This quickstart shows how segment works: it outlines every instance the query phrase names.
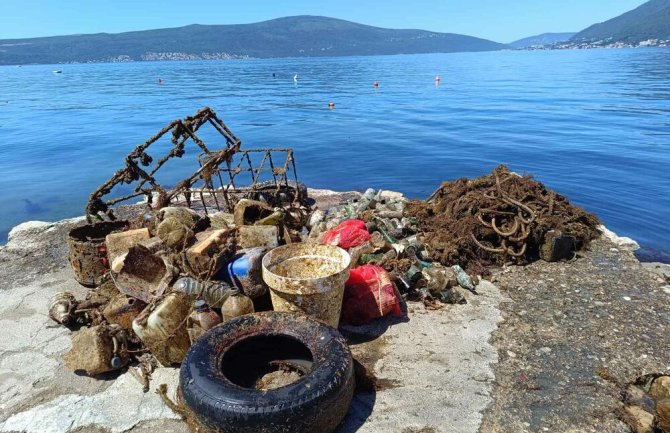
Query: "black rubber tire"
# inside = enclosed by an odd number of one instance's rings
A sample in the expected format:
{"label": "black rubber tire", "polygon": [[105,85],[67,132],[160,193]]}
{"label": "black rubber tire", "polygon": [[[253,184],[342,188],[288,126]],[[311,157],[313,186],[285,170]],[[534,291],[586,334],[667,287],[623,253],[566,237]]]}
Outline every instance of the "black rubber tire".
{"label": "black rubber tire", "polygon": [[[209,331],[192,346],[181,366],[180,385],[183,400],[201,423],[217,432],[259,433],[330,433],[338,426],[348,411],[354,392],[354,373],[352,357],[345,340],[338,331],[309,317],[290,313],[265,312],[242,316],[218,326]],[[241,382],[249,379],[242,376],[254,368],[254,362],[267,358],[269,352],[276,351],[276,357],[294,356],[291,351],[306,348],[305,356],[311,355],[311,369],[297,381],[280,388],[264,391],[242,386],[231,381]],[[295,345],[295,349],[286,348]]]}

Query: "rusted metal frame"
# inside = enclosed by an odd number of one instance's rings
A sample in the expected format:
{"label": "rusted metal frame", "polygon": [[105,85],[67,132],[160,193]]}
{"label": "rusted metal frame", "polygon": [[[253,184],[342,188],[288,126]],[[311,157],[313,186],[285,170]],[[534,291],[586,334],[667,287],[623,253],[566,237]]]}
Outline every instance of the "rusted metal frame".
{"label": "rusted metal frame", "polygon": [[157,133],[153,136],[147,140],[143,144],[136,147],[131,154],[131,155],[138,152],[143,152],[152,144],[176,126],[182,122],[178,119],[173,121],[168,125],[163,128]]}
{"label": "rusted metal frame", "polygon": [[249,166],[249,170],[248,170],[251,174],[252,178],[252,182],[251,185],[252,189],[255,189],[256,185],[254,180],[255,178],[254,174],[255,172],[253,166],[253,164],[249,155],[249,151],[245,151],[243,154],[242,159],[246,159],[247,162]]}
{"label": "rusted metal frame", "polygon": [[287,173],[289,169],[289,165],[291,161],[291,158],[290,151],[287,150],[287,156],[284,165],[282,169],[282,177],[285,183],[286,187],[289,187],[288,182]]}
{"label": "rusted metal frame", "polygon": [[262,159],[258,167],[254,173],[252,173],[252,185],[256,185],[264,166],[266,161],[268,157],[268,152],[264,152],[263,158]]}
{"label": "rusted metal frame", "polygon": [[215,129],[221,135],[224,137],[229,147],[235,145],[240,144],[240,140],[232,134],[232,132],[226,128],[222,128],[220,124],[213,118],[209,117],[207,120]]}
{"label": "rusted metal frame", "polygon": [[142,186],[145,182],[149,182],[153,187],[158,187],[155,181],[155,179],[139,166],[133,158],[127,156],[126,161],[127,165],[127,169],[133,168],[139,175],[142,180],[140,184],[135,188],[134,192],[139,192]]}
{"label": "rusted metal frame", "polygon": [[149,174],[152,176],[169,160],[174,157],[178,157],[179,156],[173,154],[172,151],[179,148],[179,147],[184,145],[187,138],[184,138],[180,144],[179,145],[175,145],[171,151],[166,155],[162,158],[156,162],[156,166],[155,167]]}
{"label": "rusted metal frame", "polygon": [[213,110],[209,109],[209,110],[212,114],[212,119],[232,138],[234,142],[233,145],[238,145],[238,147],[241,143],[241,142],[237,136],[227,127],[213,111]]}
{"label": "rusted metal frame", "polygon": [[221,186],[221,190],[223,195],[226,208],[228,211],[232,211],[233,207],[230,202],[226,186],[224,184],[221,174],[221,170],[217,169],[217,175],[220,181]]}
{"label": "rusted metal frame", "polygon": [[210,153],[212,157],[194,173],[188,178],[181,182],[179,187],[175,188],[172,192],[167,195],[167,199],[170,200],[180,193],[181,189],[187,184],[189,189],[193,184],[195,179],[201,176],[202,170],[211,166],[215,167],[232,154],[236,152],[236,148],[232,148]]}
{"label": "rusted metal frame", "polygon": [[[231,150],[238,151],[241,144],[240,140],[232,133],[208,106],[207,107],[197,112],[194,116],[186,117],[184,121],[174,120],[142,144],[136,147],[126,158],[126,167],[118,171],[91,195],[87,207],[87,216],[89,220],[94,216],[100,219],[100,211],[113,218],[110,206],[141,195],[149,195],[154,191],[163,189],[156,183],[154,175],[169,159],[176,156],[175,149],[182,149],[189,137],[206,153],[211,153],[203,141],[196,136],[195,132],[208,121],[224,138],[228,149],[224,156],[230,160]],[[173,144],[173,149],[164,157],[159,160],[153,170],[149,174],[139,166],[152,157],[145,152],[147,148],[171,130],[174,132],[173,140],[179,137],[182,141]],[[129,184],[139,179],[139,184],[135,188],[134,193],[120,198],[105,201],[101,199],[104,195],[109,194],[116,185],[124,183]],[[197,176],[203,172],[199,170],[198,172],[179,184],[172,193],[166,196],[168,200],[183,192],[187,201],[190,202],[190,195],[188,190],[193,184]],[[223,182],[217,164],[211,172],[216,171],[225,194]],[[219,210],[220,208],[213,183],[205,186],[212,187]],[[151,184],[152,189],[144,189],[143,187],[147,182]],[[222,158],[218,157],[214,159],[219,164]]]}
{"label": "rusted metal frame", "polygon": [[[185,128],[187,133],[190,137],[204,152],[209,153],[210,153],[210,151],[206,146],[203,141],[198,138],[195,134],[195,131],[193,131],[185,125]],[[200,127],[201,125],[197,127],[196,132]],[[227,147],[230,148],[230,146]]]}
{"label": "rusted metal frame", "polygon": [[203,208],[205,212],[205,215],[208,215],[208,211],[206,202],[205,201],[204,196],[202,192],[202,190],[200,190],[199,193],[200,198],[203,205]]}
{"label": "rusted metal frame", "polygon": [[[298,188],[298,183],[297,172],[294,157],[293,153],[293,149],[289,149],[289,151],[288,151],[290,155],[291,163],[293,170],[294,178],[296,185],[296,192]],[[296,195],[296,200],[297,198],[297,193]]]}
{"label": "rusted metal frame", "polygon": [[116,204],[133,198],[138,197],[152,193],[151,192],[151,190],[146,190],[146,189],[139,192],[131,194],[118,198],[109,200],[104,203],[108,205],[108,206],[112,206]]}
{"label": "rusted metal frame", "polygon": [[275,168],[274,165],[272,158],[272,154],[270,151],[269,156],[269,160],[270,170],[275,184],[277,183],[277,179],[275,174],[274,171]]}
{"label": "rusted metal frame", "polygon": [[[207,179],[203,177],[203,181],[205,185],[211,189],[210,195],[213,196],[216,207],[218,211],[221,211],[221,207],[220,207],[218,199],[216,195],[216,189],[214,188],[214,184],[212,178],[212,174],[210,171],[210,174]],[[217,166],[218,168],[218,163]]]}
{"label": "rusted metal frame", "polygon": [[[144,149],[148,148],[148,146],[158,140],[170,130],[180,126],[185,131],[188,136],[181,135],[181,142],[173,145],[173,147],[164,157],[157,161],[156,165],[149,175],[152,179],[154,174],[168,161],[172,158],[179,157],[172,152],[176,149],[183,149],[189,137],[206,153],[210,153],[209,149],[206,146],[195,134],[202,124],[196,126],[195,131],[193,131],[185,124],[180,119],[172,122],[171,126],[160,134],[160,133],[155,136],[147,142],[147,146]],[[147,180],[143,180],[136,186],[135,191],[139,191],[146,181]]]}

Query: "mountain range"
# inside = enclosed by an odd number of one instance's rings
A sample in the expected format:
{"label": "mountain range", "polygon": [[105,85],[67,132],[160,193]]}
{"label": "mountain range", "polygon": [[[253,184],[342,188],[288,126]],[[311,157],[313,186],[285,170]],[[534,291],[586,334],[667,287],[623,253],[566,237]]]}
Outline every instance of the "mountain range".
{"label": "mountain range", "polygon": [[228,25],[190,25],[184,27],[110,34],[106,33],[7,40],[0,40],[0,64],[51,63],[150,60],[177,60],[251,57],[260,58],[283,57],[374,55],[424,53],[444,53],[462,51],[488,51],[504,49],[506,45],[483,39],[464,35],[408,29],[389,29],[370,26],[332,18],[313,16],[295,16],[250,24]]}
{"label": "mountain range", "polygon": [[568,32],[564,33],[546,33],[535,36],[527,37],[510,43],[509,45],[515,48],[526,48],[534,46],[540,46],[549,45],[570,40],[576,33],[574,32]]}
{"label": "mountain range", "polygon": [[575,42],[605,40],[610,39],[615,42],[638,42],[653,39],[670,40],[670,0],[651,0],[636,8],[619,16],[599,24],[595,24],[576,34],[571,40]]}
{"label": "mountain range", "polygon": [[390,29],[370,26],[333,18],[314,16],[298,16],[281,18],[252,24],[222,25],[191,25],[183,27],[129,32],[114,34],[103,33],[95,34],[0,40],[0,65],[39,63],[112,62],[122,61],[220,59],[253,57],[258,58],[375,55],[429,53],[443,53],[467,51],[487,51],[538,46],[563,47],[633,46],[646,45],[643,41],[656,40],[656,46],[670,46],[670,0],[650,0],[637,8],[605,22],[593,25],[576,34],[568,33],[547,33],[515,41],[508,45],[470,36],[413,29]]}

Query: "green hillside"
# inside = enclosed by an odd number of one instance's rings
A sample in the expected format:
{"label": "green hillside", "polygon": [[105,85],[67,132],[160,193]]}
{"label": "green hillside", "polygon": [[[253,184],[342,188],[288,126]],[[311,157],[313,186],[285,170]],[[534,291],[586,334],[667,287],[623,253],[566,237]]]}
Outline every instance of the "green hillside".
{"label": "green hillside", "polygon": [[296,16],[276,19],[259,23],[236,25],[193,25],[177,28],[130,32],[117,34],[99,34],[64,36],[9,40],[0,40],[0,64],[55,63],[129,60],[145,60],[236,57],[246,56],[258,58],[314,56],[374,55],[471,51],[488,51],[504,49],[506,45],[469,36],[420,30],[403,30],[379,28],[331,18],[311,16]]}
{"label": "green hillside", "polygon": [[605,22],[593,25],[575,35],[571,40],[575,42],[605,40],[610,38],[614,41],[633,42],[638,42],[650,39],[659,39],[670,40],[670,0],[651,0],[637,8]]}
{"label": "green hillside", "polygon": [[510,43],[509,45],[515,48],[527,48],[532,46],[545,45],[549,45],[570,40],[576,33],[572,32],[567,33],[546,33],[521,39]]}

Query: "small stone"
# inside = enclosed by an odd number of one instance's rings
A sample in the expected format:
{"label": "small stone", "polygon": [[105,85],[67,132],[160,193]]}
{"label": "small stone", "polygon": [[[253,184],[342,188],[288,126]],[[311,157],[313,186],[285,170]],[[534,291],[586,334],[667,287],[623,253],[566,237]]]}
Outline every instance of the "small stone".
{"label": "small stone", "polygon": [[517,354],[512,351],[507,351],[507,355],[511,358],[516,358]]}
{"label": "small stone", "polygon": [[625,393],[626,401],[635,406],[638,406],[644,410],[650,413],[654,411],[655,402],[643,389],[638,386],[630,384],[626,389]]}
{"label": "small stone", "polygon": [[636,433],[653,433],[653,428],[654,416],[650,413],[638,406],[626,406],[625,411],[628,416],[628,421],[632,430]]}
{"label": "small stone", "polygon": [[666,398],[656,402],[656,414],[658,425],[664,432],[670,432],[670,398]]}
{"label": "small stone", "polygon": [[662,286],[661,289],[665,292],[663,293],[670,294],[670,285],[664,285],[666,286]]}
{"label": "small stone", "polygon": [[455,287],[451,287],[443,290],[438,294],[438,298],[442,303],[451,304],[466,304],[467,301],[461,292]]}
{"label": "small stone", "polygon": [[666,399],[670,398],[670,376],[660,376],[653,381],[649,390],[650,395],[656,400]]}
{"label": "small stone", "polygon": [[626,301],[631,301],[632,299],[631,297],[627,296],[623,296],[623,299]]}

